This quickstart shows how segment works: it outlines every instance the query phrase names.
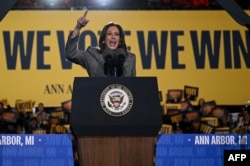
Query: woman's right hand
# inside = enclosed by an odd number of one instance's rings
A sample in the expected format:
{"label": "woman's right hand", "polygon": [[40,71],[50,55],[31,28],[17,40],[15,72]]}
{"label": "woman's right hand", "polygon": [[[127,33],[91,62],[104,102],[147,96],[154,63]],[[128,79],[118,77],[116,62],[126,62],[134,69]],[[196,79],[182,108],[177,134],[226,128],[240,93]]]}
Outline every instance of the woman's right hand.
{"label": "woman's right hand", "polygon": [[83,15],[83,16],[80,17],[77,21],[76,29],[77,27],[79,30],[83,27],[84,27],[88,24],[89,20],[86,18],[88,11],[89,10],[86,10]]}

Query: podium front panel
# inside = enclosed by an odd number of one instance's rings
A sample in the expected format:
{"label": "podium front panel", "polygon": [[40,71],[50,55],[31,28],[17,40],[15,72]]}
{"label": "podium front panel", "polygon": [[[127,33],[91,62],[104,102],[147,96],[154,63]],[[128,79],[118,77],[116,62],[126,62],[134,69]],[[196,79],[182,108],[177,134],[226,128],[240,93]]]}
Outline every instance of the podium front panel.
{"label": "podium front panel", "polygon": [[[100,77],[75,77],[73,86],[71,118],[70,122],[72,130],[78,137],[81,136],[156,136],[161,127],[162,121],[162,113],[159,98],[157,81],[156,77],[122,77],[116,78],[108,77],[110,78]],[[121,85],[127,88],[131,92],[133,101],[130,111],[122,116],[113,116],[105,112],[101,104],[101,95],[105,89],[112,85]]]}

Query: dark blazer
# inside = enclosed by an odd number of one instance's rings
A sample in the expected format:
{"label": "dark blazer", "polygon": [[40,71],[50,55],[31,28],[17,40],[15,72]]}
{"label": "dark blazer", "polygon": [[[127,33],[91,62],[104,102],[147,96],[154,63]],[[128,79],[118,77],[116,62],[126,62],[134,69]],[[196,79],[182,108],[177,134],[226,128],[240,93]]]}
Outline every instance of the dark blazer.
{"label": "dark blazer", "polygon": [[[103,54],[99,52],[99,48],[97,47],[89,46],[85,51],[83,50],[78,50],[77,48],[78,40],[79,36],[72,38],[69,36],[66,44],[65,51],[65,55],[68,60],[79,65],[80,65],[87,70],[88,75],[91,77],[107,77],[104,72],[104,65],[105,61],[103,57]],[[135,54],[128,52],[128,53],[125,57],[125,61],[123,65],[123,72],[122,77],[135,77],[136,75],[136,59]]]}

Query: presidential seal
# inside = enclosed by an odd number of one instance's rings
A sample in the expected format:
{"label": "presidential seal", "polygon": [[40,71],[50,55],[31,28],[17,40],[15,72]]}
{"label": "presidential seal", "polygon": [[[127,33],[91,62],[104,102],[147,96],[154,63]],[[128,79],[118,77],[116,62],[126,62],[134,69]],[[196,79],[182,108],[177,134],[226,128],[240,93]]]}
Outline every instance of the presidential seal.
{"label": "presidential seal", "polygon": [[114,84],[110,85],[103,90],[100,97],[100,103],[103,110],[109,115],[117,117],[123,116],[128,113],[131,109],[133,105],[133,98],[132,94],[128,88],[120,84]]}

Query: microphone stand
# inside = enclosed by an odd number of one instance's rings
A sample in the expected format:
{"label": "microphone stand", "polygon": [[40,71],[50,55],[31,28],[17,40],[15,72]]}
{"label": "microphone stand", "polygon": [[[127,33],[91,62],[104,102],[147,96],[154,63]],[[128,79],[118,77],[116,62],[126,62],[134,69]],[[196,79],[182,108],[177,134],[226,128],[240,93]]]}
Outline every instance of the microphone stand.
{"label": "microphone stand", "polygon": [[126,52],[122,49],[120,48],[117,50],[116,51],[114,57],[114,63],[115,61],[114,66],[114,71],[115,77],[119,77],[122,76],[123,72],[123,66],[125,59]]}
{"label": "microphone stand", "polygon": [[105,62],[104,65],[104,73],[105,75],[113,77],[114,75],[114,71],[112,70],[115,70],[114,53],[111,49],[107,48],[105,50],[104,48],[103,54]]}
{"label": "microphone stand", "polygon": [[114,77],[117,77],[117,67],[115,65],[114,70]]}
{"label": "microphone stand", "polygon": [[114,77],[117,77],[117,62],[116,55],[114,55]]}

